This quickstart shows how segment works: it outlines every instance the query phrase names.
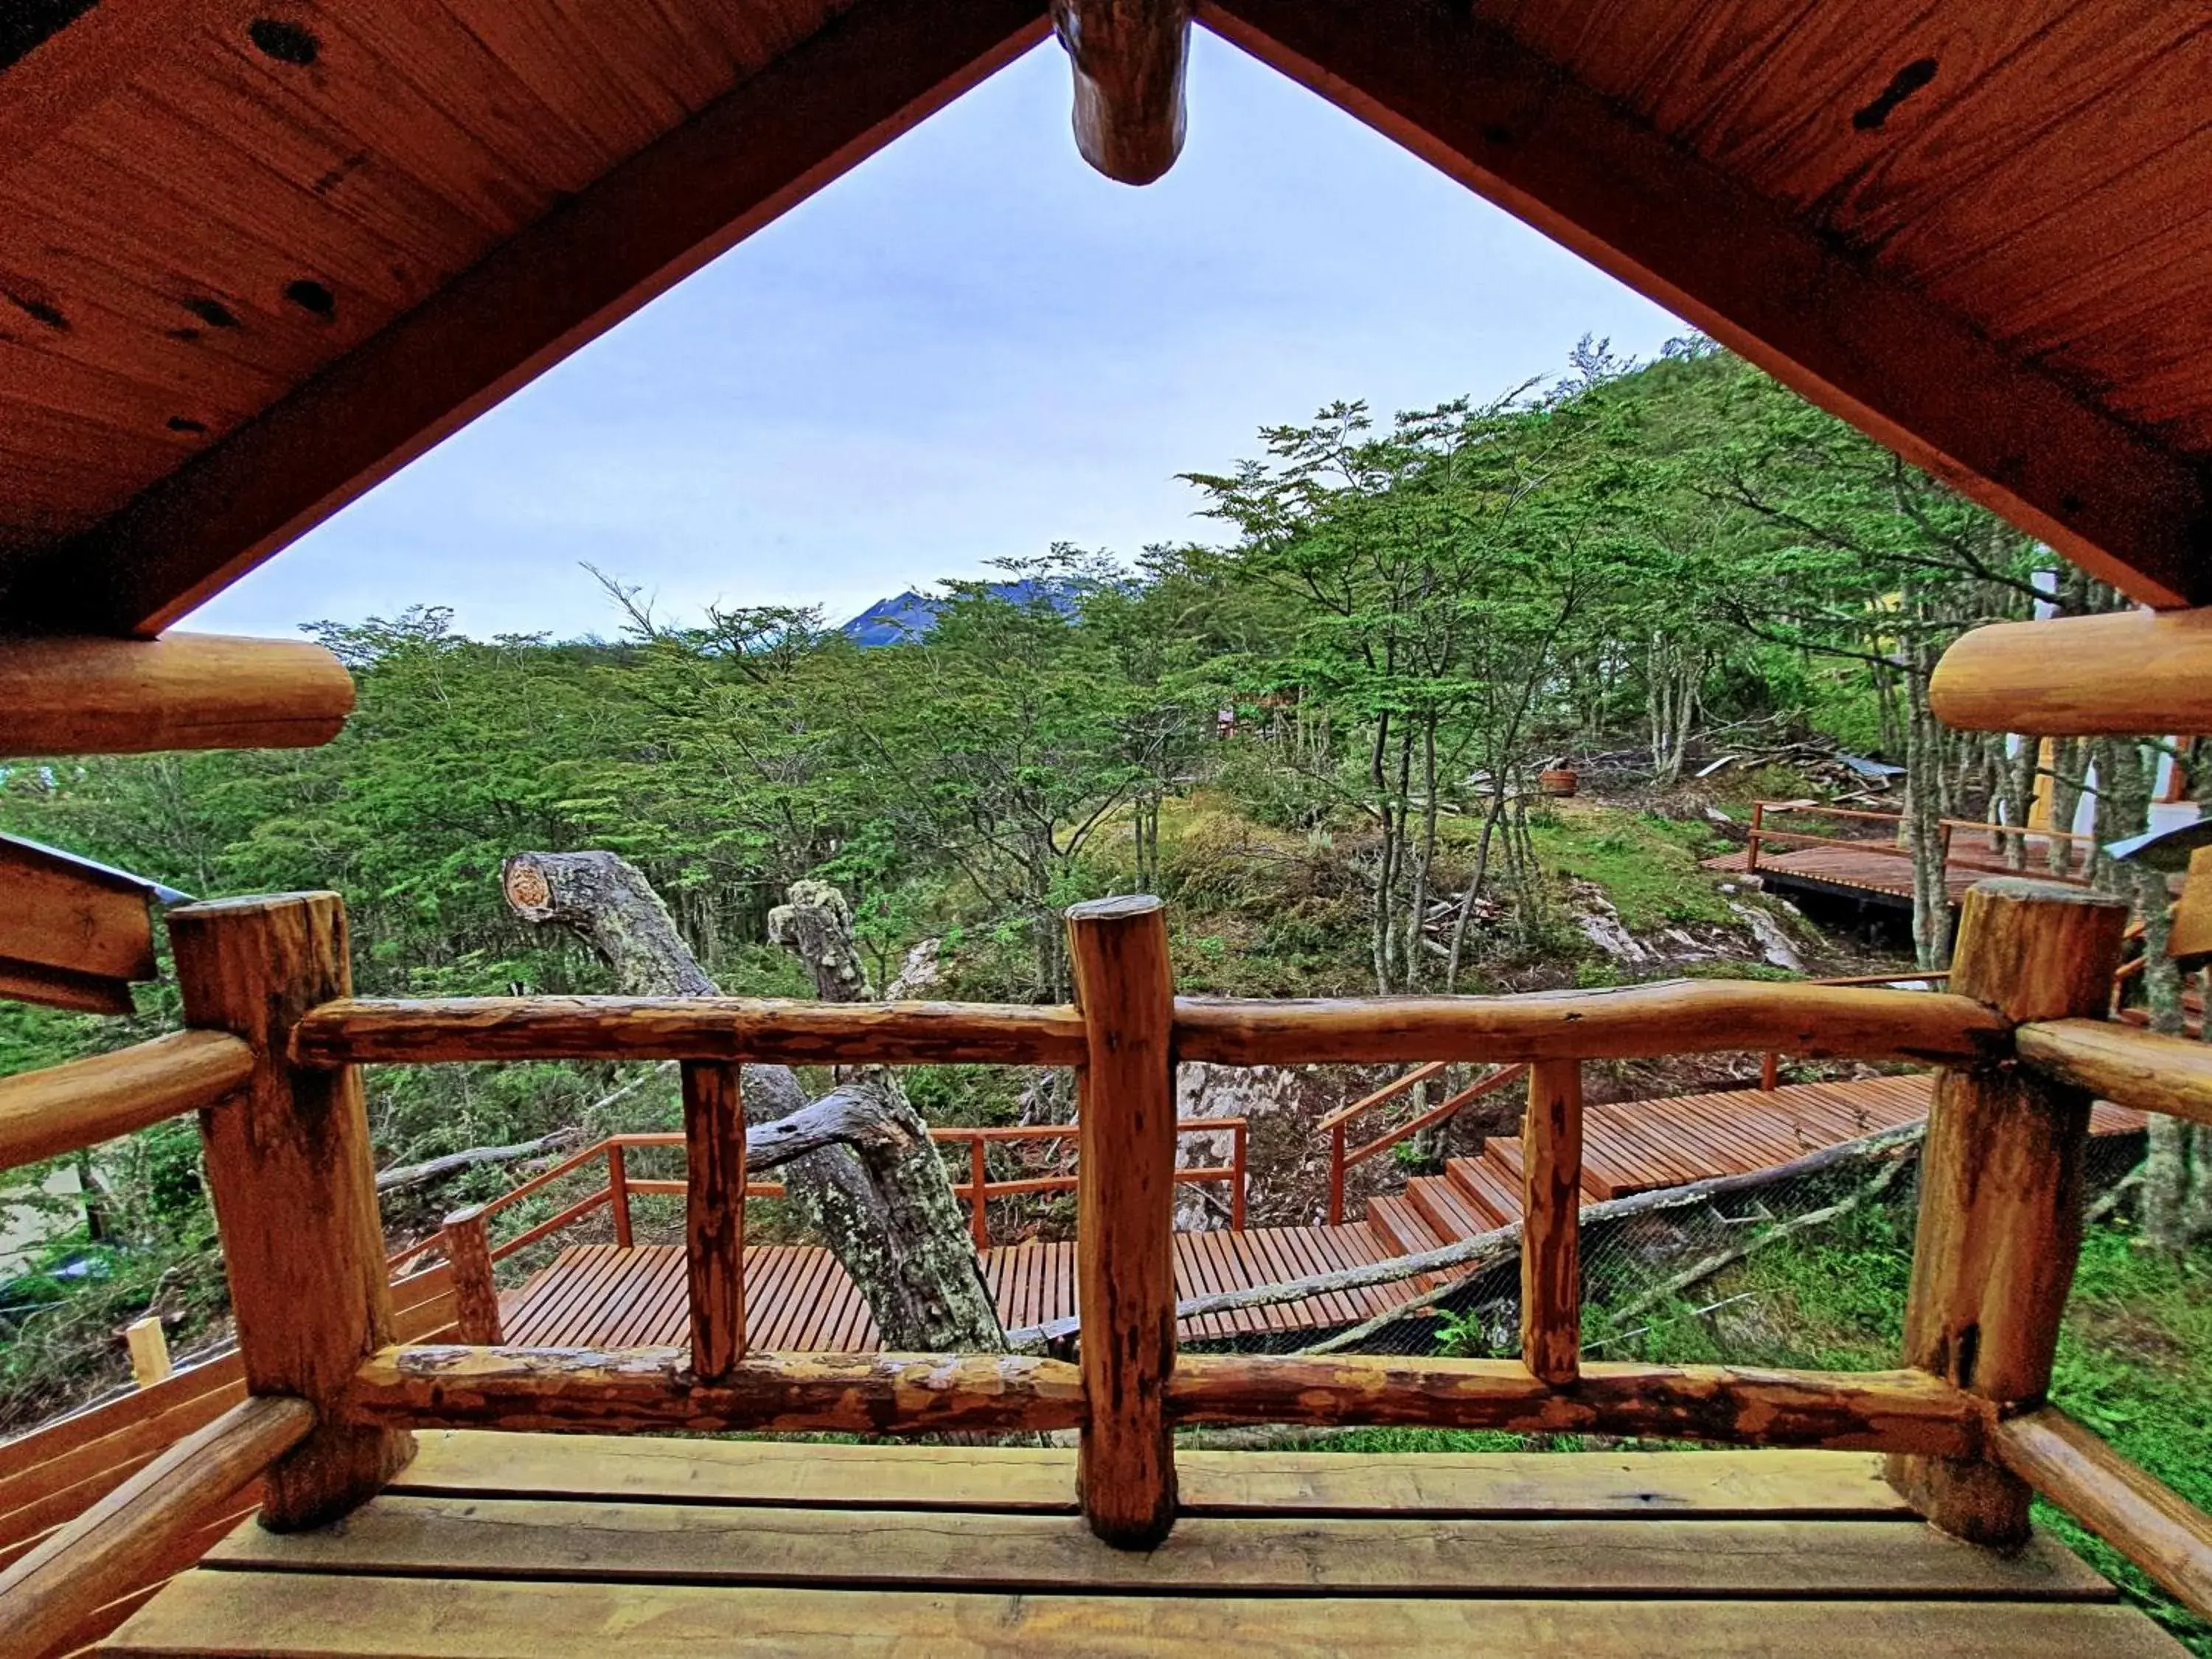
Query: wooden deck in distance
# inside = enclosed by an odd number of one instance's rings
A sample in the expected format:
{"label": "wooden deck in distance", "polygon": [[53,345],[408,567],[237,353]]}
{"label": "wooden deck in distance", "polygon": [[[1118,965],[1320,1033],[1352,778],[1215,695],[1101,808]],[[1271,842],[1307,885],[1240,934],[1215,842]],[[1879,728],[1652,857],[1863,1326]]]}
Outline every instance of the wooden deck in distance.
{"label": "wooden deck in distance", "polygon": [[[1830,846],[1813,846],[1786,849],[1771,846],[1761,849],[1756,878],[1774,878],[1772,887],[1785,893],[1792,886],[1881,900],[1911,908],[1912,869],[1910,860],[1890,854]],[[2024,873],[2033,878],[2039,872],[2014,872],[2003,868],[2001,860],[1990,860],[1978,863],[1948,862],[1945,871],[1946,889],[1951,903],[1956,907],[1974,883],[1992,876]],[[1701,861],[1704,868],[1721,873],[1745,874],[1748,853],[1740,849]]]}
{"label": "wooden deck in distance", "polygon": [[2170,1659],[2183,1650],[2085,1565],[2047,1538],[2008,1558],[1954,1541],[1921,1523],[1881,1480],[1877,1457],[1815,1451],[1358,1455],[1320,1451],[1184,1452],[1178,1458],[1184,1516],[1165,1544],[1148,1553],[1119,1553],[1093,1540],[1074,1508],[1073,1450],[552,1437],[426,1432],[417,1460],[389,1490],[334,1527],[283,1536],[244,1523],[101,1644],[105,1655],[422,1656],[422,1659],[601,1659],[609,1655],[1145,1656],[1148,1659],[1468,1653],[1510,1659],[1911,1653],[1917,1659]]}

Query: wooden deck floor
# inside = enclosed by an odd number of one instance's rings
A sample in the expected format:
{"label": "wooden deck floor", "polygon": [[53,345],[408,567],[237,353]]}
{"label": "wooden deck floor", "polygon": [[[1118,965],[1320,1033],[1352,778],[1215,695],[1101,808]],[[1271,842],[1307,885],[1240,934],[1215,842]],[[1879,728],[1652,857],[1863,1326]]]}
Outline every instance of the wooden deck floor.
{"label": "wooden deck floor", "polygon": [[[1931,1084],[1927,1073],[1685,1096],[1592,1107],[1584,1116],[1583,1197],[1594,1202],[1725,1174],[1763,1169],[1926,1115]],[[1179,1233],[1176,1239],[1179,1297],[1293,1280],[1434,1248],[1519,1220],[1522,1171],[1516,1138],[1490,1137],[1480,1158],[1451,1158],[1443,1175],[1413,1178],[1403,1194],[1370,1200],[1364,1224]],[[526,1284],[501,1297],[507,1340],[533,1346],[679,1345],[688,1340],[685,1267],[678,1246],[569,1248]],[[811,1246],[757,1246],[744,1253],[749,1340],[757,1349],[867,1352],[881,1345],[865,1303],[826,1249]],[[986,1254],[985,1272],[1008,1328],[1039,1325],[1077,1313],[1073,1244],[1053,1242],[1000,1248]],[[1182,1322],[1185,1340],[1353,1324],[1401,1301],[1418,1283],[1406,1281]],[[2141,1115],[2100,1103],[2092,1118],[2094,1134],[2140,1131]]]}
{"label": "wooden deck floor", "polygon": [[1116,1553],[1091,1538],[1073,1508],[1073,1451],[745,1443],[426,1432],[417,1460],[388,1492],[333,1528],[279,1537],[246,1522],[101,1645],[106,1655],[421,1656],[428,1659],[606,1659],[617,1655],[1143,1656],[1153,1659],[1464,1653],[1504,1659],[1910,1654],[1916,1659],[2172,1659],[2183,1650],[2082,1563],[2047,1538],[2005,1558],[1952,1540],[1918,1522],[1880,1480],[1876,1457],[1814,1451],[1362,1455],[1320,1452],[1183,1452],[1178,1460],[1185,1514],[1166,1544],[1149,1553]]}
{"label": "wooden deck floor", "polygon": [[[1786,850],[1771,847],[1762,848],[1756,876],[1785,894],[1791,886],[1885,901],[1910,908],[1911,902],[1911,864],[1908,859],[1874,850],[1862,852],[1848,848],[1814,846]],[[1944,874],[1950,902],[1957,906],[1972,884],[1991,876],[2019,873],[2006,870],[1999,859],[1948,864]],[[1719,872],[1742,874],[1746,870],[1747,854],[1741,849],[1701,861],[1704,868]]]}

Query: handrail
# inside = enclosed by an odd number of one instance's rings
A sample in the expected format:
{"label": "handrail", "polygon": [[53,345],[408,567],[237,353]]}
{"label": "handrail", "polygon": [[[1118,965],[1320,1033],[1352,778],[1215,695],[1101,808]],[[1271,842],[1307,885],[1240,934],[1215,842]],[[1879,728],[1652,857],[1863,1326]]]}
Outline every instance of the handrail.
{"label": "handrail", "polygon": [[[1858,987],[1948,983],[1950,976],[1948,970],[1900,972],[1896,974],[1824,978],[1804,982],[1828,986]],[[1761,1054],[1760,1091],[1771,1092],[1779,1086],[1779,1054],[1771,1050]]]}
{"label": "handrail", "polygon": [[[621,1132],[596,1142],[469,1211],[470,1219],[478,1224],[599,1158],[608,1161],[607,1183],[488,1250],[489,1260],[495,1263],[605,1206],[615,1208],[619,1243],[628,1233],[629,1195],[684,1196],[685,1182],[630,1177],[617,1161],[626,1150],[684,1146],[682,1132]],[[930,1139],[938,1144],[970,1146],[969,1181],[954,1183],[953,1194],[970,1208],[972,1236],[979,1250],[989,1249],[988,1202],[994,1198],[1076,1189],[1079,1180],[1073,1173],[991,1181],[981,1154],[991,1145],[1076,1139],[1081,1127],[1068,1125],[931,1126]],[[1176,1135],[1226,1133],[1231,1137],[1231,1159],[1226,1165],[1179,1167],[1174,1175],[1176,1184],[1228,1183],[1232,1230],[1244,1228],[1248,1199],[1249,1119],[1241,1116],[1179,1120]],[[438,1249],[439,1240],[431,1237],[386,1256],[391,1269]],[[779,1198],[787,1191],[781,1182],[748,1182],[747,1198]]]}
{"label": "handrail", "polygon": [[[1176,1060],[1239,1066],[1645,1058],[1768,1049],[1808,1055],[1977,1063],[2001,1052],[2008,1023],[1972,998],[1789,982],[1682,980],[1604,988],[1515,994],[1356,1000],[1174,999],[1172,1037]],[[803,1064],[933,1064],[951,1053],[966,1060],[1008,1065],[1081,1064],[1062,1041],[1073,1009],[1033,1009],[1039,1021],[947,1020],[944,1005],[794,1005],[797,1036],[776,1030],[766,1005],[750,1002],[738,1022],[717,1000],[527,997],[396,1002],[341,998],[307,1012],[295,1029],[295,1062],[317,1070],[355,1064],[628,1058],[763,1061],[804,1054]]]}
{"label": "handrail", "polygon": [[1351,1169],[1417,1133],[1449,1119],[1473,1101],[1528,1074],[1528,1063],[1504,1066],[1377,1138],[1347,1152],[1346,1127],[1359,1113],[1443,1072],[1445,1062],[1432,1062],[1405,1074],[1394,1084],[1330,1115],[1321,1122],[1330,1136],[1330,1162],[1328,1188],[1328,1225],[1342,1225],[1346,1180]]}
{"label": "handrail", "polygon": [[[363,1502],[404,1457],[404,1431],[422,1425],[951,1433],[1076,1428],[1084,1440],[1079,1496],[1094,1530],[1115,1542],[1155,1542],[1175,1517],[1174,1425],[1285,1421],[1641,1434],[1737,1443],[1840,1446],[1891,1452],[1890,1479],[1939,1527],[1995,1544],[2025,1536],[2029,1480],[2090,1516],[2137,1559],[2166,1544],[2193,1552],[2191,1570],[2168,1577],[2203,1589],[2212,1526],[2166,1515],[2160,1492],[2020,1426],[2045,1398],[2079,1218],[2069,1203],[2086,1087],[2189,1116],[2212,1111],[2212,1067],[2199,1048],[2104,1022],[2126,907],[2019,881],[1982,883],[1968,895],[1952,991],[1911,994],[1865,986],[1711,981],[1519,997],[1291,1003],[1173,1000],[1164,915],[1150,899],[1094,902],[1070,919],[1082,1009],[863,1008],[674,1000],[499,999],[469,1004],[362,1004],[344,996],[342,911],[329,894],[204,906],[179,963],[187,1012],[246,1043],[254,1064],[244,1103],[208,1115],[209,1166],[219,1203],[271,1206],[228,1252],[242,1354],[261,1394],[295,1393],[314,1413],[313,1436],[343,1436],[347,1457],[296,1455],[270,1468],[268,1501],[279,1524],[312,1525]],[[357,1271],[375,1184],[355,1065],[367,1060],[655,1056],[687,1059],[686,1109],[711,1093],[732,1108],[732,1062],[769,1056],[842,1065],[961,1059],[1082,1066],[1079,1361],[983,1354],[745,1354],[739,1337],[713,1368],[700,1361],[700,1266],[728,1269],[735,1194],[688,1182],[694,1346],[606,1352],[477,1346],[361,1348],[392,1328],[380,1276]],[[1946,1066],[1943,1130],[1919,1146],[1919,1221],[1902,1370],[1861,1374],[1584,1363],[1577,1297],[1582,1066],[1589,1060],[1742,1050],[1917,1059]],[[1176,1353],[1172,1220],[1175,1066],[1195,1060],[1235,1064],[1541,1062],[1532,1085],[1520,1359],[1409,1362],[1403,1358]],[[720,1255],[700,1244],[702,1217],[726,1231]],[[989,1133],[953,1131],[974,1159]]]}
{"label": "handrail", "polygon": [[125,1048],[0,1079],[0,1170],[11,1169],[87,1148],[175,1116],[220,1105],[250,1081],[253,1069],[253,1051],[237,1037],[206,1030],[185,1030],[165,1035]]}

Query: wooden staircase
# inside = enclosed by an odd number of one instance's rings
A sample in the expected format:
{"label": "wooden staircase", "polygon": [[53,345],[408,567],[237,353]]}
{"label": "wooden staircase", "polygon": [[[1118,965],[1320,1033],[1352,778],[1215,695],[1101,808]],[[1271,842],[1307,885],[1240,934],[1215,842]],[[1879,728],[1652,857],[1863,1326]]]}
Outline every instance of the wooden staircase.
{"label": "wooden staircase", "polygon": [[[1771,1091],[1735,1090],[1592,1107],[1585,1111],[1582,1190],[1587,1202],[1618,1198],[1714,1176],[1774,1167],[1820,1149],[1915,1121],[1928,1112],[1931,1078],[1917,1073],[1840,1082],[1789,1085]],[[1479,1235],[1521,1219],[1523,1170],[1518,1137],[1492,1136],[1478,1158],[1450,1158],[1442,1175],[1414,1176],[1403,1194],[1368,1200],[1366,1222],[1389,1255],[1409,1254]],[[2140,1115],[2100,1103],[2093,1118],[2093,1133],[2124,1133],[2142,1127]]]}

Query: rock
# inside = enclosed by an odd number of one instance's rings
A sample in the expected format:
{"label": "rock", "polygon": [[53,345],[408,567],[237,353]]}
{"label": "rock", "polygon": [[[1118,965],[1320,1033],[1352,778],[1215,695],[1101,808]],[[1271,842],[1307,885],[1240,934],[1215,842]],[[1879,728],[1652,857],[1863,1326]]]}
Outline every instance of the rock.
{"label": "rock", "polygon": [[1640,965],[1654,962],[1657,956],[1627,931],[1603,890],[1593,883],[1577,879],[1572,884],[1571,899],[1576,923],[1589,940],[1607,957],[1619,963]]}
{"label": "rock", "polygon": [[934,938],[922,939],[910,949],[902,960],[899,971],[883,994],[883,1000],[892,1001],[916,999],[924,992],[935,987],[942,978],[941,941]]}
{"label": "rock", "polygon": [[1805,971],[1805,962],[1779,921],[1767,911],[1731,901],[1729,908],[1745,921],[1760,948],[1763,959],[1771,965],[1797,972]]}

